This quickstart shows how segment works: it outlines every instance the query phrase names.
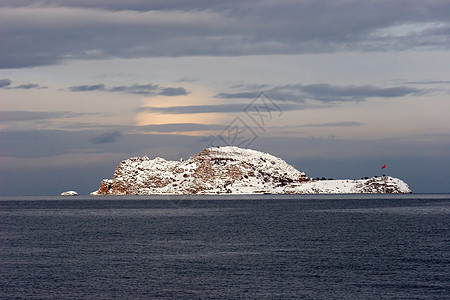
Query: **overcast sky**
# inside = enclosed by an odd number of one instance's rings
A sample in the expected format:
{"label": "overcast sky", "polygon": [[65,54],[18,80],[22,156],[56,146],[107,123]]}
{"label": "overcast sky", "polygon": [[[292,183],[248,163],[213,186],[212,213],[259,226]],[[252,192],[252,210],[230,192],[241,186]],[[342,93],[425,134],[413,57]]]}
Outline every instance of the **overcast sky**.
{"label": "overcast sky", "polygon": [[0,0],[0,195],[55,195],[71,188],[85,194],[97,189],[102,178],[111,178],[115,168],[121,160],[138,155],[171,159],[187,158],[212,145],[235,145],[271,153],[282,158],[311,177],[354,178],[386,174],[404,179],[414,192],[450,192],[450,4],[448,0],[372,1],[335,0],[331,1],[253,0],[228,1],[66,0]]}

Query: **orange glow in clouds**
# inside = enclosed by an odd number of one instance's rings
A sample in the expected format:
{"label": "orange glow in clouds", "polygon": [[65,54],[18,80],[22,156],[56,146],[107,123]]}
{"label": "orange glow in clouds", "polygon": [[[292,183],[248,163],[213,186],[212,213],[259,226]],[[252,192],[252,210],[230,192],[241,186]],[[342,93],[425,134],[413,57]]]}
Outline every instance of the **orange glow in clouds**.
{"label": "orange glow in clouds", "polygon": [[[138,126],[153,125],[190,123],[201,124],[224,124],[230,117],[223,113],[202,113],[194,114],[190,113],[184,114],[179,114],[155,112],[150,110],[148,111],[143,111],[137,114],[136,121]],[[200,105],[209,105],[220,104],[220,100],[213,96],[215,93],[203,87],[195,86],[188,86],[187,89],[191,92],[187,95],[175,96],[157,96],[143,99],[143,108],[148,107],[156,107],[160,108],[181,106]],[[178,134],[191,135],[197,135],[214,134],[214,131],[202,131],[200,132],[177,132]]]}

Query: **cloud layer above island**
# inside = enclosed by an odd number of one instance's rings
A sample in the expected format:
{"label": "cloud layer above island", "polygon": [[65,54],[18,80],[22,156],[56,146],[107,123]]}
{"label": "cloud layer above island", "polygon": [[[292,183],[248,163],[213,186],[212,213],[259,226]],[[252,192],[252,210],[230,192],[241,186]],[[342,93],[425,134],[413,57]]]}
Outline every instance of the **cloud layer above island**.
{"label": "cloud layer above island", "polygon": [[133,1],[54,1],[46,0],[32,5],[29,1],[10,0],[0,3],[1,34],[3,41],[0,47],[0,67],[13,68],[54,64],[66,59],[93,59],[117,57],[128,58],[151,56],[215,56],[323,53],[342,51],[399,51],[409,49],[449,49],[449,37],[450,3],[444,0],[428,1],[411,1],[406,4],[401,1],[268,1],[243,0],[238,2],[184,1]]}

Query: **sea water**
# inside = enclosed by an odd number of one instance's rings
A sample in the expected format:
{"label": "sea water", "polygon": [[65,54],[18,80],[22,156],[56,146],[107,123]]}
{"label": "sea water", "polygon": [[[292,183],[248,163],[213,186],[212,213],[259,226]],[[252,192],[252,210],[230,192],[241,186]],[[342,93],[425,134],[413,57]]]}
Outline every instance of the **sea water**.
{"label": "sea water", "polygon": [[365,299],[442,299],[450,298],[450,195],[410,195],[235,196],[159,197],[0,197],[0,298],[57,299],[83,298],[100,299]]}

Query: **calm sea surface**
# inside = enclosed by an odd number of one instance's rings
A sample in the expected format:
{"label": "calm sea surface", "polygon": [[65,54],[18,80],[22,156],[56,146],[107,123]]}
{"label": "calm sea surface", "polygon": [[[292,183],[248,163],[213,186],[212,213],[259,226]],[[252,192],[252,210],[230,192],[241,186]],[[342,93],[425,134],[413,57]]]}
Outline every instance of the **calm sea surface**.
{"label": "calm sea surface", "polygon": [[80,298],[103,299],[324,299],[450,299],[450,195],[411,195],[278,196],[128,197],[0,197],[0,298],[57,299]]}

